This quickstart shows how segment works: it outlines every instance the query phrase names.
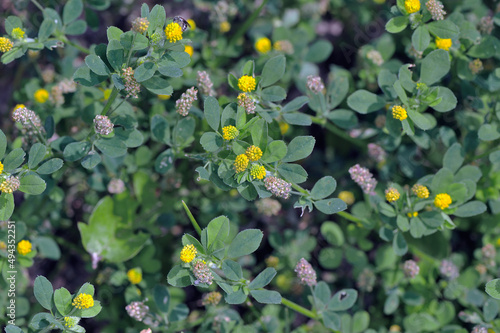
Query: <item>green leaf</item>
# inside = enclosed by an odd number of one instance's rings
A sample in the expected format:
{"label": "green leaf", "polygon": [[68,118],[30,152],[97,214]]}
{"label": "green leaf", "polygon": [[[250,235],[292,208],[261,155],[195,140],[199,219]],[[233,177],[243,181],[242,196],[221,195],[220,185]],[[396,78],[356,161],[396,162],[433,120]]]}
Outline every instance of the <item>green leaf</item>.
{"label": "green leaf", "polygon": [[96,74],[92,71],[86,66],[85,66],[78,68],[75,72],[72,79],[76,82],[88,87],[91,87],[96,85],[104,81],[109,77],[105,76],[101,76]]}
{"label": "green leaf", "polygon": [[468,57],[483,59],[491,58],[497,54],[500,49],[500,42],[496,37],[487,35],[482,38],[480,44],[472,46],[467,53]]}
{"label": "green leaf", "polygon": [[321,233],[323,236],[327,241],[329,243],[334,246],[339,246],[339,247],[343,245],[345,241],[344,235],[341,228],[335,223],[333,222],[327,221],[322,224],[320,229]]}
{"label": "green leaf", "polygon": [[297,97],[288,103],[284,106],[283,107],[281,111],[285,113],[299,110],[301,107],[309,102],[309,98],[306,96],[299,96],[301,97]]}
{"label": "green leaf", "polygon": [[242,69],[242,75],[254,76],[254,74],[255,62],[252,60],[248,60],[244,65]]}
{"label": "green leaf", "polygon": [[37,173],[42,174],[50,174],[55,172],[61,168],[62,168],[63,164],[63,160],[58,158],[54,158],[47,161],[40,166],[36,171]]}
{"label": "green leaf", "polygon": [[221,112],[219,103],[216,98],[212,97],[213,96],[209,96],[205,99],[204,104],[204,115],[209,125],[214,131],[218,131],[220,122]]}
{"label": "green leaf", "polygon": [[68,316],[71,311],[73,307],[72,306],[72,297],[69,291],[62,287],[54,291],[54,302],[57,309],[63,316]]}
{"label": "green leaf", "polygon": [[111,138],[100,138],[94,142],[95,145],[103,154],[113,158],[119,157],[125,155],[127,152],[127,148],[124,142],[120,140],[116,136]]}
{"label": "green leaf", "polygon": [[263,68],[262,73],[260,84],[261,87],[266,87],[271,85],[275,83],[281,79],[285,72],[286,64],[286,59],[284,55],[279,55],[268,60],[265,64]]}
{"label": "green leaf", "polygon": [[222,262],[222,270],[227,279],[234,281],[238,281],[241,280],[243,276],[242,269],[241,265],[234,261],[227,259]]}
{"label": "green leaf", "polygon": [[163,285],[161,285],[157,284],[153,289],[153,295],[155,303],[159,311],[163,312],[164,313],[168,313],[169,309],[170,301],[170,294],[167,288]]}
{"label": "green leaf", "polygon": [[430,43],[430,35],[426,25],[420,25],[414,32],[412,36],[412,44],[415,49],[420,52],[422,52],[426,50]]}
{"label": "green leaf", "polygon": [[8,333],[23,333],[23,332],[19,327],[8,324],[5,328],[5,332]]}
{"label": "green leaf", "polygon": [[[107,30],[107,37],[110,44],[112,40],[120,41],[120,37],[123,33],[124,32],[120,29],[114,26],[110,26]],[[109,56],[108,59],[109,61]]]}
{"label": "green leaf", "polygon": [[449,54],[446,50],[438,49],[428,54],[422,61],[421,69],[420,74],[420,80],[429,86],[437,82],[442,78],[449,72],[450,68],[450,61]]}
{"label": "green leaf", "polygon": [[251,254],[259,247],[263,237],[262,231],[255,229],[248,229],[238,233],[231,243],[228,250],[228,254],[227,254],[229,258],[236,258]]}
{"label": "green leaf", "polygon": [[330,198],[332,199],[327,199],[314,202],[314,206],[323,213],[326,214],[334,214],[340,211],[347,209],[347,205],[346,204],[343,200],[336,198]]}
{"label": "green leaf", "polygon": [[174,92],[172,87],[167,80],[161,78],[157,76],[153,76],[153,77],[143,82],[142,81],[142,85],[154,94],[159,95],[170,95]]}
{"label": "green leaf", "polygon": [[262,90],[261,96],[264,101],[273,102],[278,102],[283,100],[286,99],[287,95],[286,90],[279,86],[272,86]]}
{"label": "green leaf", "polygon": [[37,300],[41,306],[48,310],[51,310],[52,306],[53,289],[52,285],[48,279],[43,276],[39,276],[35,279],[34,286],[34,295]]}
{"label": "green leaf", "polygon": [[[119,34],[116,39],[112,39],[110,40],[106,50],[106,56],[109,62],[115,71],[120,71],[124,60],[124,51],[123,47],[119,41]],[[110,30],[112,27],[108,29],[108,34]],[[122,33],[121,31],[120,34]]]}
{"label": "green leaf", "polygon": [[7,34],[12,35],[12,30],[16,28],[22,28],[23,26],[22,22],[20,18],[16,16],[8,16],[5,20],[5,29],[7,33]]}
{"label": "green leaf", "polygon": [[500,308],[498,302],[493,299],[488,299],[484,304],[483,308],[483,312],[485,319],[485,321],[489,322],[495,319],[498,314]]}
{"label": "green leaf", "polygon": [[430,32],[436,36],[443,39],[458,39],[460,31],[459,27],[449,20],[439,20],[437,21],[433,21],[427,24],[426,25]]}
{"label": "green leaf", "polygon": [[40,26],[38,33],[38,41],[40,42],[44,42],[53,34],[56,29],[56,25],[53,20],[49,19],[44,19],[41,25]]}
{"label": "green leaf", "polygon": [[240,289],[238,291],[228,294],[225,297],[225,301],[229,304],[239,304],[243,303],[246,299],[247,297],[244,292]]}
{"label": "green leaf", "polygon": [[386,23],[385,28],[389,33],[398,33],[404,30],[407,26],[409,22],[407,17],[405,16],[398,16],[391,19]]}
{"label": "green leaf", "polygon": [[312,44],[309,48],[308,52],[306,53],[305,60],[309,62],[320,63],[328,59],[333,50],[333,46],[331,42],[326,40],[319,40]]}
{"label": "green leaf", "polygon": [[217,240],[221,240],[219,241],[225,242],[229,234],[229,219],[225,216],[220,216],[210,221],[207,227],[207,247],[209,247]]}
{"label": "green leaf", "polygon": [[453,173],[457,172],[458,170],[462,165],[465,159],[464,152],[461,145],[459,143],[455,143],[448,149],[444,156],[443,161],[443,167],[448,169]]}
{"label": "green leaf", "polygon": [[3,162],[4,166],[4,171],[8,172],[12,172],[13,171],[17,168],[24,162],[25,154],[24,150],[21,148],[17,148],[13,150],[5,157],[5,158]]}
{"label": "green leaf", "polygon": [[81,310],[81,317],[84,318],[90,318],[94,317],[98,314],[99,314],[102,309],[102,307],[99,301],[94,301],[94,306],[90,308]]}
{"label": "green leaf", "polygon": [[8,221],[9,219],[12,215],[15,207],[13,194],[11,193],[2,193],[0,196],[0,221]]}
{"label": "green leaf", "polygon": [[275,269],[271,267],[269,267],[264,270],[249,284],[248,288],[251,289],[259,289],[264,287],[268,285],[272,280],[277,273]]}
{"label": "green leaf", "polygon": [[323,320],[324,324],[326,327],[335,331],[339,331],[341,328],[341,321],[340,316],[336,313],[332,311],[325,311],[323,315]]}
{"label": "green leaf", "polygon": [[268,127],[267,122],[263,119],[258,119],[251,127],[250,132],[252,139],[252,141],[254,145],[259,147],[263,151],[265,151],[267,145],[268,133]]}
{"label": "green leaf", "polygon": [[495,279],[491,281],[490,281],[486,284],[485,289],[486,293],[492,297],[496,299],[500,299],[500,279]]}
{"label": "green leaf", "polygon": [[151,130],[152,138],[157,141],[160,142],[168,144],[170,143],[170,128],[167,121],[163,116],[159,115],[154,115],[151,119]]}
{"label": "green leaf", "polygon": [[71,162],[76,161],[82,158],[87,155],[91,147],[91,143],[87,141],[84,141],[80,142],[74,142],[69,144],[64,148],[63,155],[66,161],[70,161]]}
{"label": "green leaf", "polygon": [[282,299],[280,293],[276,291],[264,290],[251,290],[250,293],[255,300],[260,303],[265,304],[281,304]]}
{"label": "green leaf", "polygon": [[500,132],[496,124],[483,124],[480,128],[478,132],[478,136],[480,140],[485,141],[492,141],[497,140],[500,136]]}
{"label": "green leaf", "polygon": [[184,145],[190,142],[194,139],[193,136],[196,124],[195,120],[191,117],[187,117],[180,120],[174,128],[173,131],[173,142],[178,145]]}
{"label": "green leaf", "polygon": [[65,34],[74,36],[84,34],[87,29],[87,25],[86,21],[82,20],[77,20],[77,21],[70,23],[65,29]]}
{"label": "green leaf", "polygon": [[164,7],[160,5],[155,5],[152,9],[148,16],[149,25],[147,31],[150,36],[155,32],[157,28],[163,29],[164,24],[165,26],[166,17],[166,13]]}
{"label": "green leaf", "polygon": [[279,166],[277,171],[288,181],[294,183],[299,184],[305,182],[307,179],[308,175],[305,169],[301,166],[297,164],[292,164],[284,163]]}
{"label": "green leaf", "polygon": [[352,333],[359,333],[364,332],[368,329],[370,321],[370,316],[368,312],[364,311],[359,311],[354,314],[353,319],[353,324]]}
{"label": "green leaf", "polygon": [[7,140],[5,135],[3,131],[1,129],[0,132],[0,159],[2,159],[5,154],[7,146]]}
{"label": "green leaf", "polygon": [[271,163],[276,162],[280,160],[286,156],[287,152],[287,147],[284,141],[278,140],[269,143],[262,157],[262,161],[265,163]]}
{"label": "green leaf", "polygon": [[479,201],[471,201],[459,207],[453,214],[454,215],[460,217],[469,217],[478,215],[483,213],[487,210],[487,206],[483,203]]}
{"label": "green leaf", "polygon": [[35,168],[44,158],[46,154],[48,148],[44,145],[39,143],[35,143],[31,148],[29,153],[28,166],[31,169]]}
{"label": "green leaf", "polygon": [[358,112],[358,113],[365,114],[377,111],[384,107],[386,103],[384,99],[381,97],[366,90],[359,90],[348,96],[347,103],[350,108]]}
{"label": "green leaf", "polygon": [[134,74],[134,78],[135,78],[137,82],[142,82],[152,78],[158,68],[156,64],[152,62],[145,62],[135,69]]}
{"label": "green leaf", "polygon": [[59,260],[61,256],[60,248],[57,244],[52,238],[48,237],[40,236],[35,239],[34,242],[36,245],[40,255],[43,258],[48,258],[54,260]]}
{"label": "green leaf", "polygon": [[332,270],[339,267],[343,259],[343,251],[340,249],[335,249],[330,247],[326,247],[321,249],[319,255],[319,261],[322,266],[327,269]]}
{"label": "green leaf", "polygon": [[189,270],[179,265],[175,265],[170,271],[167,276],[167,279],[168,283],[175,287],[181,288],[189,286],[192,284],[191,279],[189,272]]}
{"label": "green leaf", "polygon": [[393,239],[393,249],[396,255],[401,256],[405,255],[406,254],[408,250],[408,246],[402,232],[397,232],[395,237]]}
{"label": "green leaf", "polygon": [[336,125],[344,129],[349,129],[357,126],[358,122],[357,118],[356,113],[350,110],[342,109],[338,109],[331,112],[327,115],[327,118],[333,122]]}
{"label": "green leaf", "polygon": [[46,185],[45,181],[36,174],[30,174],[26,176],[25,176],[20,179],[20,184],[19,191],[29,194],[36,195],[43,193],[45,191]]}
{"label": "green leaf", "polygon": [[317,200],[325,198],[332,194],[335,190],[337,185],[336,181],[333,177],[329,176],[325,176],[316,182],[311,191],[311,195],[312,199]]}
{"label": "green leaf", "polygon": [[174,154],[172,150],[171,149],[167,149],[167,150],[163,152],[159,155],[158,156],[155,161],[155,171],[161,174],[164,174],[173,167],[174,161]]}
{"label": "green leaf", "polygon": [[420,220],[427,226],[430,228],[439,228],[445,222],[440,212],[434,211],[429,211],[421,213],[419,215]]}
{"label": "green leaf", "polygon": [[284,162],[291,162],[303,159],[309,156],[312,152],[316,141],[314,137],[310,136],[298,136],[293,139],[288,146],[286,156],[281,160]]}
{"label": "green leaf", "polygon": [[435,125],[423,114],[408,107],[407,111],[409,118],[413,121],[416,126],[423,130],[428,130],[434,127]]}
{"label": "green leaf", "polygon": [[215,152],[217,151],[223,146],[224,142],[223,138],[218,134],[214,132],[204,132],[200,139],[200,143],[205,150],[209,152]]}
{"label": "green leaf", "polygon": [[384,314],[389,315],[393,313],[398,309],[400,301],[397,293],[393,292],[394,293],[390,293],[384,304],[384,306],[383,310]]}
{"label": "green leaf", "polygon": [[438,91],[436,99],[441,99],[441,102],[440,102],[436,105],[431,106],[433,109],[439,112],[447,112],[452,110],[456,108],[457,103],[457,99],[453,92],[448,88],[440,86],[436,88]]}
{"label": "green leaf", "polygon": [[80,16],[83,11],[83,4],[81,0],[69,0],[66,4],[63,9],[63,21],[65,25],[66,25],[74,21]]}
{"label": "green leaf", "polygon": [[358,295],[357,291],[353,289],[343,289],[335,294],[330,301],[328,305],[328,310],[333,311],[345,311],[349,309],[353,306],[357,299]]}
{"label": "green leaf", "polygon": [[89,55],[85,58],[85,62],[92,72],[93,72],[98,75],[105,76],[109,75],[110,73],[108,68],[102,59],[99,56],[92,54],[90,55]]}

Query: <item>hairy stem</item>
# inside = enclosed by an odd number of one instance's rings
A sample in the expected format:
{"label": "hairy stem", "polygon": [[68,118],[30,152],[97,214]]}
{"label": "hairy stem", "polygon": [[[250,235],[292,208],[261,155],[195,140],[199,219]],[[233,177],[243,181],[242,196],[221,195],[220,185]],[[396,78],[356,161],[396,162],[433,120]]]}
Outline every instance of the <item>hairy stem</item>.
{"label": "hairy stem", "polygon": [[313,312],[291,301],[287,299],[282,297],[282,304],[287,307],[303,315],[312,319],[317,320],[317,315]]}

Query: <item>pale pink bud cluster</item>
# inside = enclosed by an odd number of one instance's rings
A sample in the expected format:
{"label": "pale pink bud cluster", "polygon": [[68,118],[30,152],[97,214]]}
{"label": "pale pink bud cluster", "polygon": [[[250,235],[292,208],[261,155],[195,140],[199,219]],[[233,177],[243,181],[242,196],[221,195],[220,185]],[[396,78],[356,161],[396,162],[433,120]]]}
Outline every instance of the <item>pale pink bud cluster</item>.
{"label": "pale pink bud cluster", "polygon": [[319,76],[315,76],[311,75],[307,77],[307,88],[313,92],[313,93],[318,94],[322,92],[325,88],[324,84],[323,84],[322,80]]}
{"label": "pale pink bud cluster", "polygon": [[316,273],[309,262],[303,258],[301,258],[297,264],[294,270],[296,272],[301,284],[312,286],[316,285],[317,283],[317,277]]}
{"label": "pale pink bud cluster", "polygon": [[113,124],[107,116],[103,115],[96,115],[94,119],[95,132],[101,135],[109,135],[113,130]]}
{"label": "pale pink bud cluster", "polygon": [[373,143],[369,143],[368,146],[368,153],[370,157],[378,163],[385,161],[387,157],[387,154],[383,148],[378,145]]}
{"label": "pale pink bud cluster", "polygon": [[493,18],[490,16],[486,16],[482,18],[481,19],[479,25],[479,29],[482,34],[491,34],[493,30],[494,26]]}
{"label": "pale pink bud cluster", "polygon": [[122,77],[124,81],[125,86],[125,90],[127,93],[127,98],[131,97],[134,98],[138,98],[138,94],[140,91],[140,84],[135,80],[134,75],[134,70],[130,67],[123,69],[123,72]]}
{"label": "pale pink bud cluster", "polygon": [[53,67],[52,66],[48,66],[41,72],[42,80],[46,83],[50,83],[54,81],[55,76],[55,72]]}
{"label": "pale pink bud cluster", "polygon": [[440,273],[445,277],[451,280],[455,279],[459,276],[459,272],[457,267],[455,264],[448,260],[444,260],[441,262],[440,269]]}
{"label": "pale pink bud cluster", "polygon": [[375,50],[371,50],[367,53],[366,57],[374,64],[378,66],[381,66],[384,62],[383,58],[379,51]]}
{"label": "pale pink bud cluster", "polygon": [[269,198],[265,198],[260,200],[255,203],[257,208],[258,212],[266,216],[273,216],[278,215],[282,207],[281,203],[278,201],[274,199]]}
{"label": "pale pink bud cluster", "polygon": [[352,179],[352,180],[356,182],[362,189],[364,193],[369,194],[373,194],[376,186],[377,185],[377,181],[369,171],[367,168],[364,168],[357,164],[348,170]]}
{"label": "pale pink bud cluster", "polygon": [[487,328],[479,325],[475,325],[477,326],[474,326],[472,331],[470,332],[473,333],[488,333],[488,332]]}
{"label": "pale pink bud cluster", "polygon": [[364,291],[369,292],[373,291],[373,288],[376,282],[376,276],[372,269],[368,268],[364,268],[359,275],[357,281],[357,286],[360,290]]}
{"label": "pale pink bud cluster", "polygon": [[141,34],[145,32],[147,29],[149,25],[149,22],[147,18],[136,18],[132,23],[132,30],[136,32]]}
{"label": "pale pink bud cluster", "polygon": [[180,96],[182,97],[176,101],[176,105],[177,113],[178,113],[183,116],[187,116],[192,106],[194,101],[197,100],[197,91],[195,87],[192,87]]}
{"label": "pale pink bud cluster", "polygon": [[197,279],[194,283],[196,284],[194,285],[202,284],[206,284],[210,285],[212,284],[213,276],[211,270],[210,270],[205,262],[201,260],[198,260],[194,265],[193,269],[193,273]]}
{"label": "pale pink bud cluster", "polygon": [[245,93],[240,93],[238,96],[238,106],[243,107],[245,110],[247,114],[254,114],[256,109],[256,104],[254,99],[250,96]]}
{"label": "pale pink bud cluster", "polygon": [[56,85],[52,87],[51,90],[49,97],[50,102],[57,107],[58,107],[64,104],[64,98],[63,93],[59,86],[57,85]]}
{"label": "pale pink bud cluster", "polygon": [[197,74],[197,83],[200,93],[206,96],[215,96],[215,92],[213,89],[213,84],[209,76],[206,71],[198,71]]}
{"label": "pale pink bud cluster", "polygon": [[14,176],[8,176],[0,185],[0,192],[7,193],[12,193],[20,188],[20,180],[18,177]]}
{"label": "pale pink bud cluster", "polygon": [[42,127],[41,120],[38,115],[36,115],[34,111],[30,110],[25,107],[19,107],[13,111],[13,115],[12,116],[13,120],[22,124],[25,129],[31,129],[34,127],[38,128]]}
{"label": "pale pink bud cluster", "polygon": [[126,306],[126,310],[129,316],[133,318],[138,321],[142,321],[148,313],[149,311],[149,307],[142,302],[139,302],[135,301]]}
{"label": "pale pink bud cluster", "polygon": [[418,275],[420,269],[419,268],[418,264],[413,260],[406,260],[403,268],[405,276],[411,279]]}
{"label": "pale pink bud cluster", "polygon": [[214,291],[204,295],[202,299],[202,303],[204,306],[209,305],[218,305],[222,298],[222,296],[220,292]]}
{"label": "pale pink bud cluster", "polygon": [[475,75],[482,71],[484,69],[482,61],[480,59],[476,59],[470,62],[469,63],[469,68],[472,73],[473,74]]}
{"label": "pale pink bud cluster", "polygon": [[485,262],[488,266],[493,266],[495,265],[496,251],[495,247],[491,244],[486,244],[481,250],[482,256]]}
{"label": "pale pink bud cluster", "polygon": [[291,187],[292,185],[284,180],[276,177],[274,176],[269,176],[265,178],[264,183],[266,189],[274,195],[282,198],[287,199],[290,197]]}
{"label": "pale pink bud cluster", "polygon": [[427,10],[431,13],[432,19],[436,21],[440,20],[444,20],[444,15],[446,15],[446,13],[443,8],[444,8],[444,6],[440,1],[436,0],[429,0],[426,4]]}
{"label": "pale pink bud cluster", "polygon": [[112,179],[108,184],[107,188],[109,193],[114,194],[119,194],[125,191],[125,183],[120,179]]}
{"label": "pale pink bud cluster", "polygon": [[76,82],[71,79],[63,79],[62,81],[58,83],[58,86],[64,94],[69,93],[75,92],[76,90],[77,85]]}

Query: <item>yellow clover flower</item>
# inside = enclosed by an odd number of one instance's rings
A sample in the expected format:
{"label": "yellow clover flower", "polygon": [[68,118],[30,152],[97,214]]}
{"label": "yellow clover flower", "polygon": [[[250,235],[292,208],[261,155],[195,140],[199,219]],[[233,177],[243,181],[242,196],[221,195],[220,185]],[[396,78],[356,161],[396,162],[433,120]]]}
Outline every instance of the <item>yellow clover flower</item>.
{"label": "yellow clover flower", "polygon": [[250,170],[250,174],[253,179],[258,179],[260,180],[264,178],[266,174],[266,170],[264,166],[258,165],[253,165],[251,169]]}
{"label": "yellow clover flower", "polygon": [[165,34],[170,43],[173,43],[178,41],[182,39],[182,27],[177,23],[173,22],[169,24],[168,24],[166,28],[165,29]]}
{"label": "yellow clover flower", "polygon": [[0,173],[1,175],[4,169],[4,164],[3,166],[2,162],[0,162]]}
{"label": "yellow clover flower", "polygon": [[442,210],[447,208],[451,205],[452,201],[451,197],[446,193],[437,194],[434,200],[434,205],[438,208],[442,209]]}
{"label": "yellow clover flower", "polygon": [[255,49],[260,53],[265,54],[272,50],[272,44],[270,40],[266,37],[261,37],[263,38],[259,38],[255,43]]}
{"label": "yellow clover flower", "polygon": [[190,26],[191,30],[197,29],[196,28],[196,24],[194,20],[192,19],[188,19],[187,22]]}
{"label": "yellow clover flower", "polygon": [[345,202],[347,205],[351,205],[355,202],[355,198],[353,193],[349,191],[341,191],[338,196],[338,198]]}
{"label": "yellow clover flower", "polygon": [[284,135],[288,132],[289,128],[290,127],[288,123],[281,121],[279,123],[280,132],[283,136]]}
{"label": "yellow clover flower", "polygon": [[77,309],[86,309],[90,308],[94,306],[94,301],[93,296],[89,294],[81,293],[76,296],[72,303],[72,307],[73,306]]}
{"label": "yellow clover flower", "polygon": [[234,163],[234,167],[237,174],[238,173],[243,172],[248,166],[249,160],[246,154],[241,154],[237,156]]}
{"label": "yellow clover flower", "polygon": [[180,258],[181,260],[186,263],[191,263],[189,262],[193,261],[196,256],[197,252],[196,248],[191,244],[184,246],[182,250],[181,249]]}
{"label": "yellow clover flower", "polygon": [[388,202],[393,202],[397,201],[400,197],[400,194],[396,188],[391,187],[385,190],[385,197]]}
{"label": "yellow clover flower", "polygon": [[399,106],[395,106],[392,108],[392,112],[393,118],[397,119],[401,121],[407,118],[407,112],[403,107]]}
{"label": "yellow clover flower", "polygon": [[429,196],[429,191],[427,187],[419,184],[415,184],[412,188],[412,191],[418,198],[423,199],[427,199]]}
{"label": "yellow clover flower", "polygon": [[418,216],[418,212],[414,211],[416,212],[408,212],[407,215],[410,219],[412,217],[416,217]]}
{"label": "yellow clover flower", "polygon": [[25,33],[21,28],[17,27],[12,30],[11,35],[16,39],[20,39],[24,38],[25,34]]}
{"label": "yellow clover flower", "polygon": [[191,58],[194,52],[194,50],[193,46],[189,45],[185,45],[185,47],[184,52],[188,53]]}
{"label": "yellow clover flower", "polygon": [[134,268],[129,270],[128,269],[127,276],[129,281],[133,284],[139,284],[142,280],[142,272],[140,268]]}
{"label": "yellow clover flower", "polygon": [[236,138],[239,134],[239,132],[237,128],[234,126],[230,125],[222,128],[224,141],[225,140],[232,140]]}
{"label": "yellow clover flower", "polygon": [[437,49],[438,48],[447,51],[451,48],[452,44],[452,40],[450,39],[442,39],[438,37],[437,36],[435,41]]}
{"label": "yellow clover flower", "polygon": [[17,252],[22,255],[24,256],[32,252],[32,243],[27,240],[23,240],[19,242],[17,246]]}
{"label": "yellow clover flower", "polygon": [[256,81],[254,77],[247,75],[243,75],[245,76],[240,77],[238,81],[238,87],[241,91],[246,92],[251,92],[255,90],[256,86]]}
{"label": "yellow clover flower", "polygon": [[231,28],[231,26],[229,22],[225,21],[223,22],[221,22],[219,26],[219,29],[221,33],[225,33],[229,31]]}
{"label": "yellow clover flower", "polygon": [[10,51],[12,49],[13,45],[12,41],[9,39],[4,37],[0,37],[0,52],[4,52],[3,53]]}
{"label": "yellow clover flower", "polygon": [[404,6],[409,15],[410,14],[414,13],[419,11],[421,6],[420,0],[405,0]]}
{"label": "yellow clover flower", "polygon": [[37,89],[39,90],[35,91],[34,96],[35,101],[42,104],[46,102],[49,98],[49,92],[45,89]]}
{"label": "yellow clover flower", "polygon": [[64,326],[68,328],[70,328],[74,327],[77,323],[77,318],[75,317],[64,317]]}
{"label": "yellow clover flower", "polygon": [[263,155],[262,150],[258,147],[253,145],[249,147],[248,147],[246,151],[246,155],[250,161],[255,162],[253,161],[258,161],[262,156]]}
{"label": "yellow clover flower", "polygon": [[171,98],[171,95],[157,95],[157,97],[161,100],[167,100]]}

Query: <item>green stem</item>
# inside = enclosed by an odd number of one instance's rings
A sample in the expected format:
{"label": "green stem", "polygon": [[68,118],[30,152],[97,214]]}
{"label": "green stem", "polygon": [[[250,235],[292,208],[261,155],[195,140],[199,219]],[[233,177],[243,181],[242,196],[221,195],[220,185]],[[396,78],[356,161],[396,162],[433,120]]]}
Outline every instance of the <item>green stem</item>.
{"label": "green stem", "polygon": [[341,212],[337,212],[337,214],[350,221],[356,223],[363,223],[363,220],[354,216],[348,212],[340,211]]}
{"label": "green stem", "polygon": [[201,236],[201,229],[199,225],[192,214],[184,201],[182,199],[182,203],[185,210],[191,222],[199,236]]}
{"label": "green stem", "polygon": [[467,159],[465,163],[469,163],[479,159],[481,159],[491,154],[492,153],[497,151],[500,150],[500,147],[497,146],[497,147],[490,149],[483,153],[472,157],[468,159]]}
{"label": "green stem", "polygon": [[342,130],[326,120],[318,117],[311,117],[312,122],[320,125],[339,137],[363,149],[364,150],[366,150],[367,145],[365,142],[351,137]]}
{"label": "green stem", "polygon": [[74,42],[69,40],[68,38],[64,36],[60,36],[59,39],[63,42],[76,48],[82,52],[88,54],[90,54],[90,50]]}
{"label": "green stem", "polygon": [[103,110],[102,109],[101,115],[106,115],[107,111],[110,109],[112,104],[118,95],[118,89],[115,87],[114,87],[106,104]]}
{"label": "green stem", "polygon": [[44,9],[42,5],[35,0],[31,0],[31,1],[39,10],[44,11]]}
{"label": "green stem", "polygon": [[299,313],[303,314],[303,315],[312,319],[317,320],[317,315],[313,312],[291,301],[287,299],[282,297],[282,304],[287,307]]}
{"label": "green stem", "polygon": [[305,195],[309,195],[308,191],[303,188],[300,186],[296,184],[292,183],[292,187],[301,193]]}
{"label": "green stem", "polygon": [[253,23],[257,18],[264,7],[267,4],[268,0],[264,0],[262,3],[250,16],[237,31],[232,37],[229,42],[229,45],[234,45],[235,42],[247,32]]}

